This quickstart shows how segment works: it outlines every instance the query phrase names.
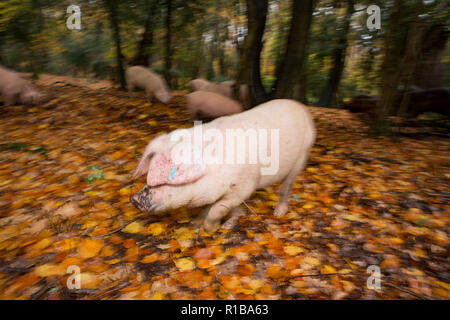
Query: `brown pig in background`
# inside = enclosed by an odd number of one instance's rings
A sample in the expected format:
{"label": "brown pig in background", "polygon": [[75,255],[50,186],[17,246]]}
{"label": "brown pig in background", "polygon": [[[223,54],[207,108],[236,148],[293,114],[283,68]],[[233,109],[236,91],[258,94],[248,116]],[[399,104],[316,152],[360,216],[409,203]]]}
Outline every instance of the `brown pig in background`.
{"label": "brown pig in background", "polygon": [[189,86],[190,92],[195,92],[200,90],[210,84],[212,83],[208,81],[207,80],[198,78],[198,79],[191,80],[189,83]]}
{"label": "brown pig in background", "polygon": [[29,106],[36,104],[38,104],[41,98],[40,94],[36,88],[32,86],[30,82],[21,75],[11,70],[1,67],[0,68],[0,94],[4,101],[5,106],[15,105],[17,103],[23,104]]}
{"label": "brown pig in background", "polygon": [[238,102],[221,95],[211,92],[201,91],[197,91],[187,95],[187,107],[191,115],[191,119],[212,119],[217,118],[223,116],[230,115],[242,112],[243,110],[242,106]]}
{"label": "brown pig in background", "polygon": [[132,98],[135,87],[136,88],[144,89],[147,97],[150,101],[154,97],[162,103],[167,104],[171,101],[172,97],[167,85],[164,79],[158,75],[147,68],[140,66],[134,66],[126,68],[126,80],[129,93]]}
{"label": "brown pig in background", "polygon": [[229,85],[223,84],[219,84],[211,83],[207,85],[202,87],[201,90],[202,91],[211,92],[222,95],[226,97],[231,98],[233,97],[233,87]]}
{"label": "brown pig in background", "polygon": [[[234,215],[240,205],[251,196],[255,190],[281,182],[280,197],[273,213],[277,216],[283,216],[288,210],[287,199],[292,186],[298,175],[304,168],[307,162],[310,150],[315,140],[316,132],[312,117],[306,108],[300,103],[290,100],[273,100],[245,112],[230,116],[219,118],[202,126],[202,132],[206,132],[209,138],[195,139],[195,133],[199,126],[162,135],[152,140],[147,146],[134,173],[135,178],[147,173],[147,185],[129,200],[140,210],[146,212],[162,212],[183,207],[205,207],[203,213],[205,217],[204,226],[207,231],[213,231],[219,227],[222,219],[229,214]],[[259,143],[264,145],[265,155],[270,154],[270,159],[261,156],[255,161],[248,161],[255,152],[234,150],[236,155],[246,155],[246,161],[209,161],[205,155],[207,148],[212,158],[220,159],[220,147],[210,149],[212,145],[220,145],[220,140],[224,140],[230,130],[244,134],[244,139],[249,129],[259,132],[278,132],[278,134],[271,134],[265,139],[260,139]],[[180,150],[197,150],[202,147],[202,157],[197,157],[195,161],[181,161]],[[179,135],[182,132],[194,135],[194,139]],[[233,150],[229,143],[224,142],[224,147]],[[234,141],[232,145],[236,149],[237,145]]]}

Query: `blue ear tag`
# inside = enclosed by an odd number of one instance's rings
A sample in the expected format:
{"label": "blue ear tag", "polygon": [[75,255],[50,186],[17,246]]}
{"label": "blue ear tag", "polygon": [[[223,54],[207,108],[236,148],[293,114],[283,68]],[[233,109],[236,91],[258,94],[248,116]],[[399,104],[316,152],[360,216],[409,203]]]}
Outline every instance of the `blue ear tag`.
{"label": "blue ear tag", "polygon": [[168,180],[171,181],[173,180],[173,177],[176,171],[176,169],[174,166],[171,170]]}

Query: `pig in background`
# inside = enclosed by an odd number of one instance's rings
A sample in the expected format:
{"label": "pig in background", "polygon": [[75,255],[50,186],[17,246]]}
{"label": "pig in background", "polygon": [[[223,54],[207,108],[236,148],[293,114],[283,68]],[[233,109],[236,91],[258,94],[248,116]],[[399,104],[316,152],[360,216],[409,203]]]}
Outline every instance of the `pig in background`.
{"label": "pig in background", "polygon": [[[189,84],[189,88],[191,93],[199,91],[212,92],[221,95],[230,99],[234,99],[234,91],[235,81],[231,80],[221,82],[217,84],[211,82],[207,80],[198,78],[190,81]],[[247,84],[241,84],[239,90],[239,103],[246,108],[250,107],[249,93]]]}
{"label": "pig in background", "polygon": [[0,93],[3,99],[5,107],[6,106],[14,105],[18,103],[28,106],[36,105],[41,101],[41,96],[38,90],[27,80],[25,76],[0,66]]}
{"label": "pig in background", "polygon": [[126,79],[128,90],[130,97],[133,97],[133,91],[137,88],[145,90],[147,98],[151,101],[155,97],[159,101],[167,105],[171,100],[172,96],[164,79],[158,75],[147,68],[142,66],[133,66],[126,69]]}
{"label": "pig in background", "polygon": [[191,120],[206,120],[218,118],[218,117],[230,115],[242,112],[243,110],[242,106],[236,101],[228,98],[224,96],[211,92],[201,91],[197,91],[187,95],[187,108],[191,116]]}
{"label": "pig in background", "polygon": [[189,86],[190,92],[194,92],[199,91],[204,87],[209,85],[210,84],[212,83],[207,80],[198,78],[198,79],[191,80],[189,83]]}
{"label": "pig in background", "polygon": [[[222,220],[229,214],[233,217],[241,204],[250,197],[255,190],[281,182],[280,198],[275,208],[274,214],[279,217],[285,214],[288,209],[287,201],[289,193],[296,178],[306,165],[310,150],[315,140],[316,132],[311,115],[303,105],[291,100],[274,100],[242,113],[219,118],[202,126],[204,130],[218,130],[224,138],[227,129],[244,130],[250,129],[271,131],[273,129],[279,130],[278,151],[278,170],[272,174],[261,174],[267,165],[258,160],[255,164],[206,163],[201,161],[193,164],[178,163],[177,154],[173,149],[187,144],[193,149],[199,147],[184,140],[172,141],[169,134],[159,136],[151,141],[147,146],[134,173],[134,179],[147,173],[147,185],[136,194],[131,196],[130,201],[142,212],[162,212],[183,207],[205,207],[203,211],[205,230],[212,231],[218,228]],[[271,139],[267,139],[267,149],[273,154]],[[202,148],[205,149],[210,141],[204,138]],[[194,128],[188,129],[191,134]]]}

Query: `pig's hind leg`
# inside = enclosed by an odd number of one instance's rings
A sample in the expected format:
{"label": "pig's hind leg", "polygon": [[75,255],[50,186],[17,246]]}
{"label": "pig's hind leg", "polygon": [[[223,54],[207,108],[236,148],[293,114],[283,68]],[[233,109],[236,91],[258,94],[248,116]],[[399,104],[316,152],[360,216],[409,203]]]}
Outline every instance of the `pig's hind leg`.
{"label": "pig's hind leg", "polygon": [[281,185],[279,199],[274,211],[274,215],[277,217],[280,217],[286,214],[288,210],[288,197],[294,183],[297,177],[300,173],[305,168],[308,158],[309,154],[309,150],[302,154],[299,158],[297,162]]}

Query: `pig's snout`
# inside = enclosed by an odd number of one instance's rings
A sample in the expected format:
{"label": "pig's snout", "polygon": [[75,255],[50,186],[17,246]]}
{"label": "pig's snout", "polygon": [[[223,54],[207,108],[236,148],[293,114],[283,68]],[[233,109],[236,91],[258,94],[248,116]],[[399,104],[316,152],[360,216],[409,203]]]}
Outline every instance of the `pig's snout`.
{"label": "pig's snout", "polygon": [[151,202],[150,186],[146,186],[141,190],[135,194],[130,197],[130,202],[139,210],[143,212],[150,212],[152,207]]}

